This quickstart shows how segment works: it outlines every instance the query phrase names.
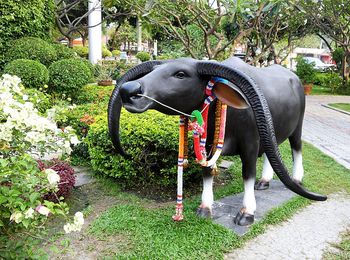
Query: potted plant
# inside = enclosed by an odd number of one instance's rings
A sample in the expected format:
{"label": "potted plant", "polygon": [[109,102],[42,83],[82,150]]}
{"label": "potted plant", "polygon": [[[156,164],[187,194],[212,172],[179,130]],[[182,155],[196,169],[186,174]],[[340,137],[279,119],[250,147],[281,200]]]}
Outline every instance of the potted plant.
{"label": "potted plant", "polygon": [[311,63],[307,62],[303,57],[298,57],[297,59],[296,72],[297,76],[299,77],[302,82],[304,86],[304,91],[305,95],[310,95],[312,90],[314,80],[316,71],[314,67],[315,64],[313,62]]}
{"label": "potted plant", "polygon": [[100,86],[108,86],[112,85],[112,76],[115,70],[115,64],[107,61],[100,61],[98,64],[98,75],[97,79],[99,87]]}

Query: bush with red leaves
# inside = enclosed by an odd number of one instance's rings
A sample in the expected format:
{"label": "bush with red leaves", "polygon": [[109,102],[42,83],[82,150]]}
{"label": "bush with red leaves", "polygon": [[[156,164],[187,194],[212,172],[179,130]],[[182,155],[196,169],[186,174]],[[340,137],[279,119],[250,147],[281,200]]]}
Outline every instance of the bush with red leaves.
{"label": "bush with red leaves", "polygon": [[61,161],[57,159],[53,159],[55,160],[52,160],[46,164],[42,161],[38,161],[38,168],[41,170],[50,169],[55,170],[60,177],[60,180],[58,184],[58,191],[55,193],[50,193],[45,195],[44,198],[46,200],[57,202],[60,197],[62,197],[66,198],[70,193],[75,183],[75,179],[74,170],[70,165],[65,162]]}

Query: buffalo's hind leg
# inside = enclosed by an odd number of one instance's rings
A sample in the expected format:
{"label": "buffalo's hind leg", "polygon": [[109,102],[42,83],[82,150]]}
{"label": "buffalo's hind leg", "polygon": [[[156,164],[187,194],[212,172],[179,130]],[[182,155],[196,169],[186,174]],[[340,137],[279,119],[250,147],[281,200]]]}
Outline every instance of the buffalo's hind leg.
{"label": "buffalo's hind leg", "polygon": [[294,132],[289,138],[290,145],[292,150],[293,162],[293,179],[297,182],[301,184],[304,173],[303,163],[302,156],[302,147],[301,132],[302,124],[299,124],[298,128]]}
{"label": "buffalo's hind leg", "polygon": [[243,206],[237,214],[234,219],[234,223],[243,226],[251,225],[254,221],[254,215],[256,208],[256,203],[254,191],[254,187],[256,175],[256,169],[257,153],[251,152],[241,156],[242,164],[242,174],[244,182],[244,189]]}
{"label": "buffalo's hind leg", "polygon": [[265,190],[269,188],[269,184],[272,178],[273,178],[273,174],[274,172],[272,167],[265,153],[263,155],[264,160],[263,165],[262,177],[261,178],[255,185],[255,189],[258,190]]}
{"label": "buffalo's hind leg", "polygon": [[202,200],[201,204],[197,210],[197,214],[199,217],[210,218],[212,215],[212,207],[214,199],[213,194],[213,180],[214,176],[211,173],[212,169],[209,167],[210,168],[205,167],[202,171],[203,171],[203,183]]}

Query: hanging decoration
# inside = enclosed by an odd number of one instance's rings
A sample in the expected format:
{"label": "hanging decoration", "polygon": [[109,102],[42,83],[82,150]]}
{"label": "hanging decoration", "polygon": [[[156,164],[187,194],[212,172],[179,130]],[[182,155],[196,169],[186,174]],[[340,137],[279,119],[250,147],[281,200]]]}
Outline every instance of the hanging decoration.
{"label": "hanging decoration", "polygon": [[224,143],[226,119],[227,105],[218,100],[217,101],[215,115],[215,125],[214,140],[212,150],[210,154],[214,154],[209,160],[206,151],[207,130],[208,122],[209,104],[216,99],[213,89],[216,83],[221,82],[219,83],[227,84],[227,80],[215,77],[208,82],[205,92],[207,96],[202,106],[202,111],[196,110],[192,112],[190,117],[183,115],[180,116],[179,131],[179,150],[178,157],[177,180],[177,197],[176,212],[172,219],[175,221],[182,221],[184,217],[183,214],[183,169],[188,166],[188,130],[192,130],[193,134],[193,141],[195,154],[197,163],[204,167],[211,167],[213,176],[217,174],[216,162],[220,156]]}

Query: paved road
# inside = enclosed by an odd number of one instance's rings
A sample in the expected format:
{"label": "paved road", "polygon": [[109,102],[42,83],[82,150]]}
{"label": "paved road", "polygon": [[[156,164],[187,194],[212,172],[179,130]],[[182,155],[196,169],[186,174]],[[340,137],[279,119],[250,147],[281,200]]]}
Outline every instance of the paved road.
{"label": "paved road", "polygon": [[321,105],[326,105],[330,103],[350,103],[350,96],[306,96],[306,110],[303,128],[303,140],[313,144],[316,147],[334,159],[341,164],[350,169],[350,115],[339,112],[323,106]]}

